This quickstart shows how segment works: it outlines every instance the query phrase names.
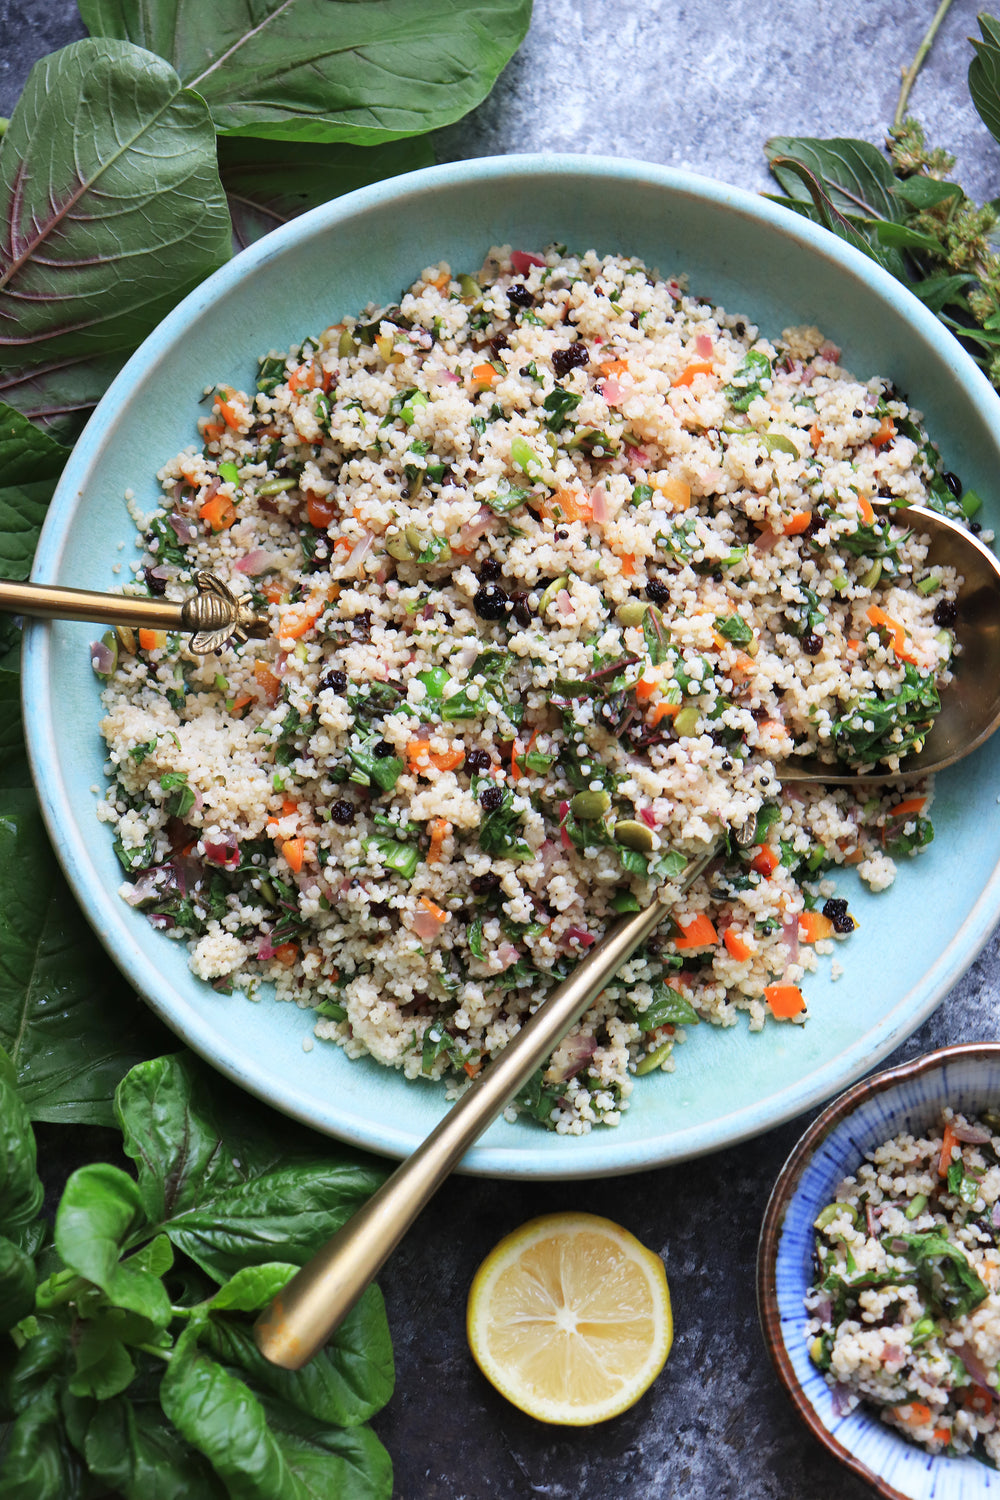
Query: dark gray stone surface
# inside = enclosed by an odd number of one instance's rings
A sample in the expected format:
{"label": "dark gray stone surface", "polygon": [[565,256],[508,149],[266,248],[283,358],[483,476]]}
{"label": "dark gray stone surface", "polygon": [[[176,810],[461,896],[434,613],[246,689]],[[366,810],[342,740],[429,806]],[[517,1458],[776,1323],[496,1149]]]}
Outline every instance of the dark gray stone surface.
{"label": "dark gray stone surface", "polygon": [[[771,1185],[805,1118],[710,1158],[617,1181],[530,1185],[455,1179],[448,1184],[382,1274],[397,1354],[398,1391],[376,1425],[394,1459],[399,1500],[580,1500],[863,1500],[870,1490],[839,1467],[800,1427],[770,1369],[757,1328],[753,1278],[757,1233]],[[551,149],[635,157],[692,169],[755,191],[768,187],[762,144],[772,134],[852,135],[880,143],[894,112],[900,69],[910,61],[936,6],[925,0],[644,0],[537,0],[531,33],[490,99],[472,117],[444,132],[437,142],[440,159]],[[621,1221],[665,1258],[678,1326],[674,1351],[660,1380],[631,1412],[593,1432],[546,1428],[512,1410],[481,1378],[466,1351],[464,1301],[476,1266],[502,1235],[535,1214],[561,1208],[585,1208]],[[985,198],[1000,192],[1000,152],[969,102],[965,79],[977,8],[976,0],[956,0],[910,103],[933,141],[954,150],[965,187]],[[0,114],[9,114],[33,60],[84,33],[68,0],[0,0]],[[1000,945],[995,935],[963,980],[892,1061],[956,1041],[997,1039]]]}

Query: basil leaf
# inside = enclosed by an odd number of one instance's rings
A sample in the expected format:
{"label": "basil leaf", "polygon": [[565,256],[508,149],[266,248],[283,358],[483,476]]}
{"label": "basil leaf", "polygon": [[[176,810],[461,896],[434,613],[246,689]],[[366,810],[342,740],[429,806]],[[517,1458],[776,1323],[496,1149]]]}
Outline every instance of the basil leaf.
{"label": "basil leaf", "polygon": [[137,344],[187,291],[228,258],[230,225],[215,159],[215,137],[207,107],[198,95],[184,89],[171,67],[124,42],[103,39],[76,42],[35,64],[0,145],[0,219],[7,226],[4,251],[0,253],[0,364],[13,366],[126,349]]}
{"label": "basil leaf", "polygon": [[217,0],[213,7],[191,11],[178,0],[138,7],[129,0],[82,0],[79,13],[91,34],[126,39],[171,61],[184,83],[207,100],[218,133],[303,141],[348,141],[365,147],[425,132],[459,119],[483,100],[526,33],[531,13],[530,0],[387,0],[361,6],[349,0],[263,0],[249,11],[241,0]]}
{"label": "basil leaf", "polygon": [[56,1213],[55,1245],[66,1266],[99,1287],[114,1305],[140,1314],[159,1327],[167,1327],[172,1316],[169,1298],[159,1278],[138,1266],[120,1263],[121,1252],[134,1231],[145,1225],[145,1214],[137,1184],[124,1172],[110,1163],[97,1162],[78,1169],[69,1178]]}
{"label": "basil leaf", "polygon": [[810,202],[810,194],[802,179],[788,164],[790,159],[802,164],[821,182],[832,205],[840,214],[871,219],[884,219],[901,222],[906,216],[896,192],[898,181],[889,162],[879,149],[867,141],[836,137],[827,139],[784,137],[777,136],[766,141],[765,153],[775,176],[789,197],[805,203]]}
{"label": "basil leaf", "polygon": [[6,1332],[30,1313],[34,1305],[36,1278],[34,1264],[30,1256],[10,1239],[0,1235],[0,1332]]}
{"label": "basil leaf", "polygon": [[72,444],[79,435],[90,413],[124,363],[124,354],[91,358],[86,356],[65,359],[0,374],[0,398],[28,418],[38,430],[64,444]]}
{"label": "basil leaf", "polygon": [[295,1264],[284,1262],[271,1262],[263,1265],[244,1268],[238,1271],[216,1291],[207,1305],[210,1311],[256,1311],[268,1306],[273,1299],[287,1284],[298,1268]]}
{"label": "basil leaf", "polygon": [[961,1249],[935,1231],[889,1236],[886,1242],[893,1251],[902,1244],[903,1250],[915,1268],[917,1278],[931,1302],[947,1317],[958,1318],[967,1315],[988,1296],[988,1290]]}
{"label": "basil leaf", "polygon": [[123,1396],[101,1402],[87,1426],[83,1450],[91,1474],[129,1500],[225,1500],[227,1492],[201,1455],[191,1449],[160,1410],[157,1402],[134,1402]]}
{"label": "basil leaf", "polygon": [[984,123],[995,139],[1000,140],[1000,26],[994,17],[981,13],[978,18],[983,39],[971,39],[975,54],[969,68],[968,81],[972,101]]}
{"label": "basil leaf", "polygon": [[389,1456],[373,1432],[367,1427],[356,1427],[346,1431],[334,1429],[266,1395],[263,1400],[271,1431],[276,1437],[289,1468],[307,1500],[371,1500],[389,1500],[392,1492],[392,1468]]}
{"label": "basil leaf", "polygon": [[645,1011],[635,1011],[635,1018],[642,1032],[654,1030],[666,1024],[683,1025],[695,1025],[701,1021],[697,1012],[687,1000],[670,986],[661,983],[655,986],[652,1000]]}
{"label": "basil leaf", "polygon": [[[61,1419],[58,1380],[52,1378],[40,1388],[31,1403],[24,1408],[10,1427],[3,1453],[2,1492],[5,1500],[80,1500],[84,1493],[85,1477],[81,1461],[70,1445]],[[88,1484],[86,1493],[93,1494]]]}
{"label": "basil leaf", "polygon": [[326,1424],[352,1428],[364,1422],[382,1408],[393,1394],[394,1378],[392,1347],[382,1297],[377,1287],[371,1284],[331,1339],[308,1364],[298,1371],[284,1370],[264,1358],[257,1348],[250,1329],[230,1319],[212,1317],[201,1336],[215,1357],[227,1366],[239,1368],[248,1378],[253,1389],[273,1396]]}
{"label": "basil leaf", "polygon": [[382,1182],[385,1172],[360,1155],[341,1149],[334,1158],[325,1144],[305,1132],[282,1129],[275,1116],[267,1116],[195,1058],[185,1055],[157,1059],[133,1068],[119,1086],[115,1104],[126,1154],[136,1162],[138,1191],[148,1219],[215,1280],[223,1282],[242,1267],[273,1262],[276,1250],[301,1266]]}
{"label": "basil leaf", "polygon": [[123,1069],[156,1047],[161,1029],[140,1007],[129,986],[114,970],[75,902],[52,855],[35,797],[26,790],[0,790],[0,1044],[8,1047],[20,1080],[21,1096],[32,1120],[112,1125],[111,1095]]}
{"label": "basil leaf", "polygon": [[733,409],[740,412],[747,411],[753,400],[764,393],[761,381],[771,379],[772,372],[770,360],[763,352],[751,349],[746,355],[742,364],[734,374],[732,382],[722,388]]}
{"label": "basil leaf", "polygon": [[304,1500],[309,1495],[291,1475],[259,1401],[244,1383],[197,1348],[198,1327],[190,1325],[179,1338],[159,1388],[164,1413],[187,1441],[207,1458],[233,1500]]}
{"label": "basil leaf", "polygon": [[4,1234],[22,1244],[23,1236],[39,1213],[44,1196],[43,1187],[36,1170],[36,1142],[25,1105],[18,1090],[14,1066],[8,1054],[0,1047],[0,1225]]}
{"label": "basil leaf", "polygon": [[[232,136],[219,139],[219,166],[232,220],[234,253],[303,212],[364,185],[434,164],[434,153],[424,140],[395,141],[361,148],[337,143],[294,143]],[[280,363],[284,379],[284,360]]]}

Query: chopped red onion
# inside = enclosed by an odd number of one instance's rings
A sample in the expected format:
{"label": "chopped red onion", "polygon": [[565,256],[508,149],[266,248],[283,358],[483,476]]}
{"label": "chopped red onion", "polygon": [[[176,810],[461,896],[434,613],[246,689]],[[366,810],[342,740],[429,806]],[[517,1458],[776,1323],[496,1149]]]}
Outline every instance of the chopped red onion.
{"label": "chopped red onion", "polygon": [[184,482],[178,481],[173,487],[171,493],[171,497],[175,503],[180,501],[185,488]]}
{"label": "chopped red onion", "polygon": [[558,1048],[552,1063],[545,1073],[547,1082],[565,1082],[575,1076],[591,1061],[597,1050],[597,1042],[593,1036],[578,1035],[565,1038]]}
{"label": "chopped red onion", "polygon": [[816,1316],[821,1322],[826,1323],[830,1321],[832,1314],[832,1298],[826,1296],[819,1301],[816,1306],[814,1311]]}
{"label": "chopped red onion", "polygon": [[952,1133],[955,1139],[964,1143],[981,1145],[989,1143],[991,1139],[991,1133],[987,1128],[965,1125],[957,1125],[952,1123]]}
{"label": "chopped red onion", "polygon": [[870,1237],[877,1237],[879,1228],[880,1210],[878,1206],[874,1206],[867,1202],[865,1206],[866,1216],[866,1224],[867,1232]]}
{"label": "chopped red onion", "polygon": [[207,487],[204,494],[201,498],[203,503],[208,501],[217,493],[221,486],[222,482],[221,478],[217,475],[212,480]]}
{"label": "chopped red onion", "polygon": [[235,570],[247,576],[256,577],[271,568],[277,567],[279,560],[275,554],[263,548],[256,548],[234,563]]}
{"label": "chopped red onion", "polygon": [[606,376],[600,387],[600,394],[609,407],[616,407],[622,402],[625,394],[616,376]]}
{"label": "chopped red onion", "polygon": [[769,527],[759,533],[752,545],[756,550],[762,553],[766,553],[770,552],[781,538],[782,533],[776,533]]}
{"label": "chopped red onion", "polygon": [[361,571],[363,562],[374,545],[375,538],[372,533],[365,531],[349,555],[344,565],[344,573],[358,575]]}
{"label": "chopped red onion", "polygon": [[219,840],[210,840],[206,839],[202,840],[206,860],[211,863],[226,868],[235,868],[239,863],[239,845],[235,834],[229,833]]}
{"label": "chopped red onion", "polygon": [[169,565],[159,565],[159,566],[148,569],[148,576],[160,580],[168,580],[175,576],[175,569]]}
{"label": "chopped red onion", "polygon": [[953,1346],[960,1357],[972,1381],[990,1395],[991,1399],[996,1395],[990,1385],[987,1372],[979,1357],[967,1341]]}
{"label": "chopped red onion", "polygon": [[799,959],[799,913],[786,919],[782,928],[782,940],[788,949],[788,965],[797,964]]}
{"label": "chopped red onion", "polygon": [[496,955],[505,970],[516,964],[521,959],[521,954],[517,947],[506,940],[499,945]]}
{"label": "chopped red onion", "polygon": [[882,1364],[897,1364],[902,1363],[904,1357],[904,1351],[899,1345],[890,1342],[884,1345],[882,1353]]}
{"label": "chopped red onion", "polygon": [[609,520],[608,499],[606,491],[603,485],[598,485],[591,491],[590,498],[592,509],[592,517],[595,523],[603,525]]}
{"label": "chopped red onion", "polygon": [[412,919],[410,926],[413,933],[423,942],[433,941],[439,936],[444,925],[433,913],[425,908],[420,908]]}
{"label": "chopped red onion", "polygon": [[706,333],[701,333],[696,336],[695,342],[696,352],[701,359],[708,359],[712,357],[714,352],[714,346],[712,337]]}
{"label": "chopped red onion", "polygon": [[174,532],[179,544],[187,545],[196,539],[198,532],[187,519],[173,511],[167,518],[169,524]]}
{"label": "chopped red onion", "polygon": [[559,806],[560,828],[560,838],[564,848],[571,851],[573,847],[572,841],[566,828],[565,823],[569,810],[569,804],[568,799],[560,802]]}
{"label": "chopped red onion", "polygon": [[595,936],[589,933],[584,929],[576,927],[570,927],[566,932],[565,937],[567,942],[577,942],[581,947],[588,948],[596,942]]}
{"label": "chopped red onion", "polygon": [[464,549],[470,547],[488,531],[496,527],[498,518],[492,510],[484,504],[472,519],[464,524],[458,534],[457,540],[460,548]]}
{"label": "chopped red onion", "polygon": [[826,343],[821,348],[819,352],[819,357],[824,360],[834,363],[838,362],[841,356],[841,348],[830,343]]}
{"label": "chopped red onion", "polygon": [[262,962],[267,962],[273,959],[275,955],[275,950],[270,941],[270,936],[265,934],[262,937],[256,954],[257,959]]}
{"label": "chopped red onion", "polygon": [[644,450],[625,444],[625,454],[627,462],[631,465],[638,464],[645,465],[648,461],[648,455]]}
{"label": "chopped red onion", "polygon": [[163,899],[170,893],[172,887],[176,888],[176,877],[171,865],[158,865],[143,871],[134,882],[123,888],[121,894],[126,903],[135,909]]}
{"label": "chopped red onion", "polygon": [[847,1387],[838,1382],[831,1386],[831,1395],[834,1412],[836,1416],[846,1416],[852,1409],[850,1393]]}
{"label": "chopped red onion", "polygon": [[561,614],[566,617],[572,617],[574,614],[574,608],[571,596],[565,588],[559,591],[557,595],[557,606]]}
{"label": "chopped red onion", "polygon": [[114,671],[117,660],[117,651],[102,641],[96,641],[91,644],[90,653],[92,669],[98,677],[109,678]]}

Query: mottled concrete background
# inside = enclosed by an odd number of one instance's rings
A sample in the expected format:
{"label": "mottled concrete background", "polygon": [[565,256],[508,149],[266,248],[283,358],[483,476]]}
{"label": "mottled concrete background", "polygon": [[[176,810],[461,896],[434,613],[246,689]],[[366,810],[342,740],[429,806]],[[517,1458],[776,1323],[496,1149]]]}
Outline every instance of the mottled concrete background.
{"label": "mottled concrete background", "polygon": [[[757,1234],[770,1186],[806,1120],[708,1159],[619,1181],[529,1186],[456,1180],[448,1185],[382,1275],[397,1350],[398,1391],[376,1425],[395,1461],[399,1500],[582,1500],[861,1500],[871,1492],[825,1455],[798,1424],[771,1372],[758,1334],[752,1274]],[[894,112],[900,69],[911,60],[937,0],[560,0],[537,0],[531,33],[490,99],[472,117],[445,132],[437,144],[440,159],[551,149],[635,157],[691,169],[755,191],[768,187],[762,144],[772,134],[850,135],[880,143]],[[549,1429],[519,1415],[488,1387],[469,1360],[464,1337],[464,1297],[477,1264],[500,1236],[533,1214],[575,1206],[622,1221],[666,1259],[678,1325],[674,1352],[655,1388],[629,1413],[595,1432]],[[910,102],[932,140],[957,154],[962,183],[981,198],[1000,194],[1000,153],[967,98],[968,36],[978,32],[974,0],[956,0]],[[9,114],[32,61],[84,33],[68,0],[0,0],[0,114]],[[996,1038],[1000,951],[996,936],[936,1014],[896,1055],[896,1061],[954,1041]]]}

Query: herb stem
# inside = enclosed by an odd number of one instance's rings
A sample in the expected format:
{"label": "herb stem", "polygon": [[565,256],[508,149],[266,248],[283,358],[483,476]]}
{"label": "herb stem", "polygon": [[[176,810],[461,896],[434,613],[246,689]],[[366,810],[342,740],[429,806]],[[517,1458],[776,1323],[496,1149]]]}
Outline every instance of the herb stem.
{"label": "herb stem", "polygon": [[137,1343],[133,1347],[145,1353],[158,1358],[169,1364],[172,1358],[172,1351],[160,1347],[155,1345],[144,1343]]}
{"label": "herb stem", "polygon": [[8,118],[4,117],[0,117],[0,140],[4,136],[10,123]]}
{"label": "herb stem", "polygon": [[941,0],[929,27],[919,46],[912,62],[902,75],[902,80],[893,121],[893,129],[899,129],[903,124],[911,90],[922,67],[930,51],[937,33],[951,5],[952,0]]}

